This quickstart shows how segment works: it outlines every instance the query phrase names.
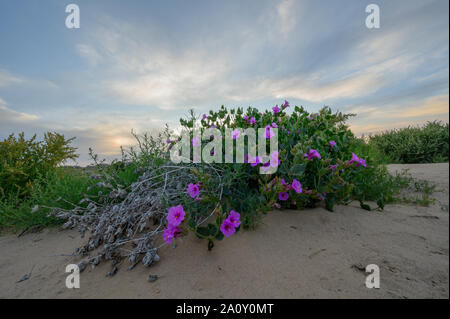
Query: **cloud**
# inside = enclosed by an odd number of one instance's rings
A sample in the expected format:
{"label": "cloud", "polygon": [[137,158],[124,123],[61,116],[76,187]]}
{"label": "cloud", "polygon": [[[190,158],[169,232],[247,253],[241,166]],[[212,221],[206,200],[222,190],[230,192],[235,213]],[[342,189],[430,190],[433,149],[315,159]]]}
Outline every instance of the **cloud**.
{"label": "cloud", "polygon": [[288,34],[291,30],[292,31],[295,26],[297,22],[296,17],[294,14],[295,10],[294,9],[295,1],[293,0],[283,0],[276,8],[278,15],[279,22],[280,28],[280,33],[284,35]]}
{"label": "cloud", "polygon": [[80,55],[88,60],[92,65],[96,65],[102,60],[102,56],[92,47],[88,45],[84,44],[79,44],[75,47]]}
{"label": "cloud", "polygon": [[[14,123],[18,123],[25,124],[31,121],[35,121],[36,120],[40,118],[38,116],[26,113],[18,112],[8,108],[4,105],[0,105],[0,124],[4,125]],[[0,101],[1,103],[1,98]]]}
{"label": "cloud", "polygon": [[441,120],[439,121],[449,122],[449,93],[425,98],[421,100],[408,101],[398,105],[394,104],[390,104],[379,106],[361,105],[344,108],[346,112],[355,113],[359,116],[351,120],[351,128],[355,133],[359,134],[376,133],[388,129],[404,127],[410,125],[417,125],[422,124],[428,121]]}
{"label": "cloud", "polygon": [[0,87],[4,87],[13,84],[20,83],[24,82],[24,79],[22,78],[11,74],[7,71],[3,69],[0,69]]}

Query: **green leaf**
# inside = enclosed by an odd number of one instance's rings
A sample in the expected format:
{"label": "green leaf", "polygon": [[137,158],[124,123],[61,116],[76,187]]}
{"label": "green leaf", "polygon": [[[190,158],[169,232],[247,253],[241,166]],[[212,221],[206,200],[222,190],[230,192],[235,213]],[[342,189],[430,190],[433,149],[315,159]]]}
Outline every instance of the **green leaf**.
{"label": "green leaf", "polygon": [[209,251],[212,250],[213,246],[214,248],[214,243],[210,238],[208,241],[208,249]]}
{"label": "green leaf", "polygon": [[306,169],[306,164],[296,164],[291,170],[291,175],[300,176],[304,174]]}
{"label": "green leaf", "polygon": [[200,235],[206,237],[208,237],[210,233],[210,231],[208,227],[197,227],[196,232]]}
{"label": "green leaf", "polygon": [[193,219],[189,219],[188,224],[189,227],[193,229],[195,229],[196,225],[195,221]]}
{"label": "green leaf", "polygon": [[224,236],[222,232],[218,232],[218,233],[215,237],[216,239],[220,241],[224,239]]}
{"label": "green leaf", "polygon": [[327,197],[325,201],[326,209],[331,212],[335,212],[334,211],[335,200],[334,197]]}
{"label": "green leaf", "polygon": [[217,233],[217,228],[216,226],[212,224],[208,224],[209,232],[210,235],[213,236]]}
{"label": "green leaf", "polygon": [[361,201],[360,203],[360,207],[365,210],[370,211],[371,211],[371,207],[370,206],[366,204]]}

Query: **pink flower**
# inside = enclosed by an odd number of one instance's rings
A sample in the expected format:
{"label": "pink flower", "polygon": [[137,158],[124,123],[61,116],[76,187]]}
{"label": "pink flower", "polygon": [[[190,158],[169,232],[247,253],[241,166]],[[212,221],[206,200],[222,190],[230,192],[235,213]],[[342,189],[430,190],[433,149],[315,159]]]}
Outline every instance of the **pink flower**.
{"label": "pink flower", "polygon": [[168,226],[169,227],[165,229],[163,233],[163,237],[164,241],[168,244],[170,244],[174,238],[178,237],[181,233],[181,231],[179,228],[179,227],[169,224]]}
{"label": "pink flower", "polygon": [[190,183],[187,188],[187,192],[190,196],[191,198],[195,198],[199,196],[199,186],[198,184],[194,184]]}
{"label": "pink flower", "polygon": [[297,193],[302,193],[302,186],[300,182],[295,179],[294,179],[292,183],[292,187],[296,192]]}
{"label": "pink flower", "polygon": [[349,162],[349,164],[356,163],[357,165],[355,166],[363,165],[361,166],[366,167],[366,161],[363,159],[362,158],[360,159],[356,154],[352,153],[352,158]]}
{"label": "pink flower", "polygon": [[309,153],[305,153],[304,156],[309,158],[307,159],[309,160],[313,160],[313,158],[316,158],[321,159],[321,155],[319,154],[317,150],[313,149],[311,149],[310,148]]}
{"label": "pink flower", "polygon": [[337,143],[333,140],[329,142],[330,146],[333,147],[337,146]]}
{"label": "pink flower", "polygon": [[239,138],[240,136],[240,130],[238,129],[236,129],[232,131],[232,138],[235,139]]}
{"label": "pink flower", "polygon": [[237,229],[233,226],[235,225],[227,219],[226,220],[225,219],[220,227],[221,232],[226,236],[224,237],[228,237],[234,234],[236,230]]}
{"label": "pink flower", "polygon": [[270,166],[273,167],[278,167],[280,164],[279,156],[279,152],[278,151],[274,151],[271,155]]}
{"label": "pink flower", "polygon": [[363,167],[366,167],[366,161],[365,160],[361,158],[359,162]]}
{"label": "pink flower", "polygon": [[185,213],[181,204],[180,205],[171,207],[169,210],[167,218],[168,222],[169,220],[169,225],[176,226],[180,225],[180,223],[184,220],[185,216]]}
{"label": "pink flower", "polygon": [[252,158],[248,161],[252,164],[249,164],[253,167],[257,166],[261,161],[260,160],[259,156],[254,157],[256,158]]}
{"label": "pink flower", "polygon": [[229,215],[227,219],[230,222],[235,226],[233,227],[239,227],[241,223],[240,219],[240,215],[239,213],[234,211],[235,210],[231,210]]}
{"label": "pink flower", "polygon": [[276,114],[280,112],[280,109],[277,104],[276,106],[272,108],[272,109],[275,115]]}
{"label": "pink flower", "polygon": [[289,194],[286,192],[280,192],[278,195],[279,200],[284,201],[285,201],[289,198]]}
{"label": "pink flower", "polygon": [[268,125],[264,128],[266,129],[265,135],[267,139],[269,139],[273,137],[275,135],[273,131],[272,132],[272,127]]}

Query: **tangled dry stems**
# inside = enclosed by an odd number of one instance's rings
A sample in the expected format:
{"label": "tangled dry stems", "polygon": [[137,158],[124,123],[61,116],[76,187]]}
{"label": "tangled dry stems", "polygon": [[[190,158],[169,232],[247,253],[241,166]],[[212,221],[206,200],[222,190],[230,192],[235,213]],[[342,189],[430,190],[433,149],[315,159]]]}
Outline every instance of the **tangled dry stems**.
{"label": "tangled dry stems", "polygon": [[[87,257],[78,264],[81,272],[89,265],[96,266],[102,261],[112,260],[112,270],[106,275],[111,276],[115,274],[124,259],[128,259],[130,264],[128,270],[133,269],[140,261],[146,266],[150,266],[155,262],[159,261],[158,249],[166,244],[160,242],[167,214],[167,203],[179,201],[185,194],[186,185],[195,179],[192,170],[197,166],[193,164],[173,164],[169,160],[165,166],[151,165],[145,168],[138,168],[137,172],[142,172],[138,180],[127,188],[123,188],[120,184],[114,183],[114,177],[106,174],[99,174],[90,176],[98,181],[93,187],[106,189],[110,190],[95,200],[87,196],[71,210],[65,210],[53,207],[52,212],[57,218],[67,220],[62,228],[77,228],[83,237],[89,232],[89,238],[87,243],[76,250],[75,254]],[[212,166],[202,167],[215,176],[219,185],[220,199],[222,198],[221,172]],[[215,211],[220,203],[219,201],[215,209],[206,216],[196,216],[195,221],[197,226],[203,224]]]}

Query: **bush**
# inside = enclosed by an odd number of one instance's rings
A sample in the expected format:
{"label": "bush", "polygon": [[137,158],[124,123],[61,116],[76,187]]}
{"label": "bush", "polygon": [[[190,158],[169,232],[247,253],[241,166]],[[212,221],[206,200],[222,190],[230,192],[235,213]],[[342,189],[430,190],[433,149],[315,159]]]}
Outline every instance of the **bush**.
{"label": "bush", "polygon": [[17,138],[13,133],[6,140],[0,141],[0,199],[5,198],[18,196],[20,198],[24,198],[30,195],[34,184],[38,177],[45,175],[67,160],[76,158],[75,148],[70,145],[74,138],[70,139],[66,139],[63,135],[56,133],[49,132],[44,135],[44,141],[36,141],[36,135],[27,140],[22,132]]}
{"label": "bush", "polygon": [[[334,113],[328,108],[324,108],[316,114],[311,114],[301,107],[295,107],[291,115],[285,112],[289,106],[286,101],[281,108],[277,107],[268,112],[261,113],[255,108],[229,110],[223,106],[219,111],[205,114],[199,121],[192,112],[190,118],[180,120],[182,131],[193,135],[194,130],[216,128],[220,130],[253,127],[265,128],[270,133],[272,128],[278,128],[279,152],[270,157],[276,157],[277,172],[270,174],[260,174],[260,168],[273,165],[264,158],[259,163],[249,157],[247,163],[175,163],[170,160],[169,153],[182,138],[179,134],[171,135],[168,129],[156,138],[136,136],[139,148],[123,152],[122,160],[109,166],[104,166],[92,155],[97,164],[97,173],[92,176],[97,182],[88,188],[96,195],[86,196],[72,209],[52,209],[52,213],[65,221],[64,228],[78,227],[82,235],[88,230],[92,232],[86,245],[78,249],[79,255],[90,255],[96,249],[96,254],[79,263],[81,271],[88,264],[96,265],[102,260],[113,260],[111,275],[115,274],[122,259],[127,258],[130,263],[130,269],[140,262],[147,266],[159,260],[156,250],[167,244],[174,244],[175,238],[187,235],[190,231],[207,242],[210,250],[216,243],[242,229],[256,226],[266,212],[275,208],[294,208],[299,209],[322,206],[332,212],[335,204],[347,204],[354,200],[358,201],[363,209],[383,209],[384,205],[395,200],[399,190],[408,186],[409,182],[405,178],[390,176],[385,167],[379,163],[379,153],[373,151],[370,146],[354,136],[345,123],[349,116],[341,113]],[[202,147],[214,140],[212,136],[208,141],[201,141]],[[378,207],[370,207],[366,201],[374,201]]]}
{"label": "bush", "polygon": [[383,154],[389,158],[391,163],[402,163],[406,164],[413,163],[427,163],[448,162],[449,157],[449,125],[434,121],[435,122],[429,122],[425,125],[421,127],[410,127],[388,131],[381,134],[369,137],[369,144],[377,149]]}

